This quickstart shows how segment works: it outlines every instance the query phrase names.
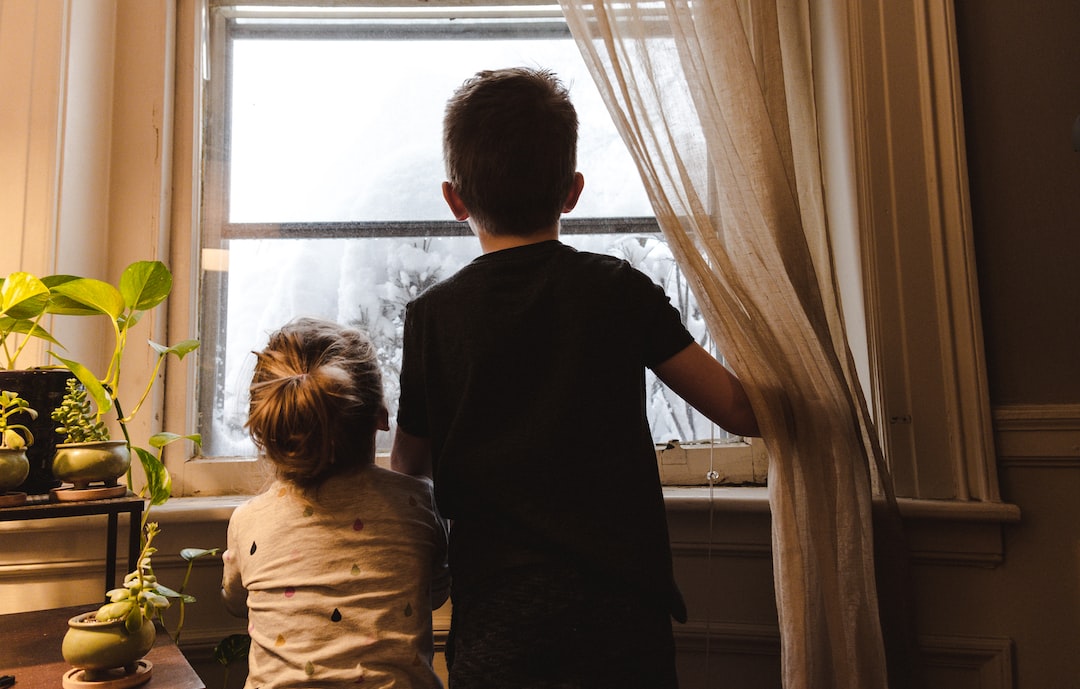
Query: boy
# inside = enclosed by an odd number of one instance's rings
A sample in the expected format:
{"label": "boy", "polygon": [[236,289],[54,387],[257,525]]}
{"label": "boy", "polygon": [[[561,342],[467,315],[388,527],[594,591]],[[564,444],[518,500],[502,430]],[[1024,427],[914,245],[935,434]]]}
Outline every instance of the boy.
{"label": "boy", "polygon": [[585,182],[576,169],[577,115],[564,87],[551,73],[527,68],[478,73],[450,98],[444,119],[445,199],[457,220],[470,222],[484,255],[413,301],[407,309],[399,414],[391,464],[400,472],[433,475],[439,509],[453,522],[450,539],[453,621],[447,652],[451,689],[482,687],[676,687],[671,617],[685,622],[686,610],[673,579],[664,505],[644,403],[644,369],[648,365],[673,390],[728,431],[757,436],[757,423],[739,381],[693,340],[661,289],[622,260],[573,250],[559,242],[559,217],[574,208]]}

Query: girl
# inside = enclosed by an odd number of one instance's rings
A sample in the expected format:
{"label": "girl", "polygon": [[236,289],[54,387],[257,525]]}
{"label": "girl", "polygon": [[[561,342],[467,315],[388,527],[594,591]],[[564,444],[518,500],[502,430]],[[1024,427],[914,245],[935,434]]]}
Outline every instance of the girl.
{"label": "girl", "polygon": [[446,560],[447,529],[434,505],[431,481],[384,470],[373,463],[376,431],[389,429],[375,349],[365,334],[327,321],[305,318],[290,323],[271,336],[265,349],[258,353],[250,393],[250,411],[246,426],[262,456],[272,462],[277,478],[267,490],[236,509],[228,527],[228,549],[224,555],[223,598],[230,613],[249,617],[250,650],[247,688],[330,687],[347,686],[441,689],[442,683],[431,667],[433,651],[431,611],[446,600],[449,582]]}

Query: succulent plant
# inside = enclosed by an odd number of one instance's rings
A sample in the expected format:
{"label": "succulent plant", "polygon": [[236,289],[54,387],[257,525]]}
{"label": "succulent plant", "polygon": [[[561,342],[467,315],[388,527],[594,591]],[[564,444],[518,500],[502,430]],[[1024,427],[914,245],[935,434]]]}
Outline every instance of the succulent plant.
{"label": "succulent plant", "polygon": [[55,432],[64,435],[68,443],[103,441],[110,439],[110,433],[107,427],[94,410],[85,387],[76,378],[69,378],[66,382],[66,391],[60,405],[53,410],[50,416],[58,425]]}
{"label": "succulent plant", "polygon": [[132,633],[140,629],[145,619],[152,620],[160,615],[161,611],[170,606],[169,598],[180,595],[158,584],[152,568],[152,555],[158,550],[152,545],[153,539],[161,532],[156,522],[146,524],[145,542],[139,556],[135,570],[125,576],[123,587],[110,590],[106,595],[110,601],[98,609],[96,616],[97,621],[104,622],[122,619],[125,623],[125,628]]}
{"label": "succulent plant", "polygon": [[147,522],[144,528],[144,543],[135,569],[126,575],[122,586],[108,591],[106,595],[109,601],[100,607],[96,614],[96,621],[103,622],[122,619],[129,633],[138,630],[146,619],[160,618],[174,599],[179,601],[180,616],[173,634],[174,642],[178,643],[184,622],[185,604],[197,602],[194,597],[184,592],[191,574],[194,561],[203,557],[219,555],[220,549],[185,548],[180,555],[188,563],[183,582],[177,591],[165,586],[158,581],[152,567],[152,556],[158,551],[153,545],[154,538],[160,534],[160,528],[156,522]]}
{"label": "succulent plant", "polygon": [[11,423],[11,417],[17,414],[26,414],[32,420],[37,418],[37,412],[29,406],[29,403],[14,392],[6,391],[0,391],[0,448],[20,450],[33,443],[33,436],[29,428],[25,424]]}

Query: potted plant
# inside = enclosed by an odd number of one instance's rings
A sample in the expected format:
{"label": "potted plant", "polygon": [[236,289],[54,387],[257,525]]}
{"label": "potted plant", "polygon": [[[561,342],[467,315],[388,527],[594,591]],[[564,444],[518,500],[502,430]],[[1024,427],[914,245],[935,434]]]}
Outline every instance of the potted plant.
{"label": "potted plant", "polygon": [[49,412],[58,404],[64,393],[65,381],[72,376],[65,368],[39,366],[19,369],[21,355],[26,354],[28,345],[35,341],[43,341],[53,348],[64,348],[43,325],[44,316],[57,313],[51,287],[77,278],[73,276],[57,275],[39,278],[21,270],[0,279],[0,388],[16,392],[41,414],[28,425],[38,441],[26,450],[30,468],[22,489],[29,493],[44,493],[59,484],[51,475],[50,463],[54,453],[56,438]]}
{"label": "potted plant", "polygon": [[[181,359],[200,345],[197,340],[189,339],[172,346],[149,343],[157,355],[151,374],[138,400],[126,414],[119,398],[122,367],[131,328],[137,324],[145,314],[163,303],[171,291],[172,275],[161,261],[138,261],[129,265],[123,272],[117,286],[92,278],[77,278],[59,282],[50,289],[52,308],[58,313],[81,315],[105,315],[113,328],[114,346],[105,374],[99,377],[84,364],[52,353],[78,380],[94,407],[94,424],[103,423],[103,415],[115,410],[115,419],[122,432],[124,445],[139,458],[147,480],[146,493],[152,504],[160,504],[168,499],[171,489],[171,480],[160,455],[164,447],[178,440],[187,439],[199,444],[199,434],[155,433],[147,442],[155,451],[133,444],[128,426],[149,395],[164,360],[171,354]],[[131,471],[127,469],[127,488],[132,488]],[[65,448],[63,443],[57,446],[58,459]],[[54,460],[54,473],[58,464]]]}
{"label": "potted plant", "polygon": [[185,604],[197,602],[194,597],[184,592],[196,560],[219,555],[220,549],[185,548],[180,555],[188,563],[183,582],[177,591],[162,584],[154,574],[152,560],[157,548],[152,544],[161,531],[156,521],[144,524],[144,540],[135,569],[125,576],[123,585],[106,593],[107,602],[98,608],[70,618],[62,647],[62,656],[75,668],[64,677],[90,682],[139,675],[136,684],[148,679],[152,666],[139,660],[149,652],[156,639],[157,624],[164,626],[164,613],[175,600],[179,602],[180,614],[172,636],[178,644],[184,621]]}
{"label": "potted plant", "polygon": [[[127,487],[117,483],[117,479],[127,473],[130,467],[130,452],[124,440],[111,440],[108,428],[93,409],[85,388],[75,377],[66,380],[66,392],[59,406],[50,415],[57,425],[55,431],[65,439],[57,445],[52,464],[52,475],[59,480],[73,484],[74,491],[54,494],[69,497],[117,497],[126,494]],[[103,485],[92,489],[90,484],[99,482]]]}
{"label": "potted plant", "polygon": [[20,414],[28,416],[31,421],[37,417],[37,412],[15,392],[0,391],[0,506],[12,506],[24,503],[26,499],[26,492],[11,492],[25,481],[29,472],[29,462],[26,455],[26,447],[33,444],[34,436],[26,424],[14,422],[11,417]]}
{"label": "potted plant", "polygon": [[156,628],[154,622],[170,604],[169,597],[179,595],[158,583],[152,567],[152,557],[156,550],[152,542],[159,532],[157,523],[147,523],[145,529],[145,540],[135,569],[125,577],[123,587],[107,591],[108,602],[97,609],[71,618],[62,645],[62,656],[75,667],[65,678],[72,677],[75,681],[92,682],[116,679],[117,672],[122,677],[144,675],[148,679],[153,665],[140,661],[150,650],[156,639]]}

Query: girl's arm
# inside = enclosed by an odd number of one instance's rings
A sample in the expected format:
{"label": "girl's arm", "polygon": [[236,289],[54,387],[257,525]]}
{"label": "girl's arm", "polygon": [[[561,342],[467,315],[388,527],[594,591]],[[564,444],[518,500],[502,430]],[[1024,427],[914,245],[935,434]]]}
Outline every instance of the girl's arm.
{"label": "girl's arm", "polygon": [[221,595],[226,610],[232,615],[245,618],[248,616],[247,599],[248,592],[243,586],[237,560],[231,519],[227,536],[227,549],[222,553],[223,573]]}

